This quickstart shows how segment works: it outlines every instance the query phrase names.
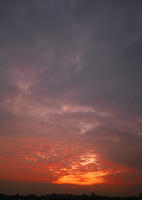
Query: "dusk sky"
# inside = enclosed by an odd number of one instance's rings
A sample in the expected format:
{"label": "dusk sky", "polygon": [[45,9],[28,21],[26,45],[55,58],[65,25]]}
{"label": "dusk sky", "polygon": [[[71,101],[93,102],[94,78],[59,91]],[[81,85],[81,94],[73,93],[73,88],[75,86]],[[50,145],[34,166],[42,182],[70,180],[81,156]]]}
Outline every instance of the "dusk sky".
{"label": "dusk sky", "polygon": [[54,192],[59,193],[94,193],[104,195],[136,195],[142,192],[142,0],[0,0],[0,193],[14,194],[18,192],[22,194],[45,194]]}

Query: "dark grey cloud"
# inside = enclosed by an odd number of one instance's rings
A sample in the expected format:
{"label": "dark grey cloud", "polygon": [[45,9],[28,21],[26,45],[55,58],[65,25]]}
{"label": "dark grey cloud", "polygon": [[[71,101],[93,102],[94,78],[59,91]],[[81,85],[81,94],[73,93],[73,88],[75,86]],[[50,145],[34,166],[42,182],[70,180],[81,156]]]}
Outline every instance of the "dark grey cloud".
{"label": "dark grey cloud", "polygon": [[111,123],[108,125],[109,124],[105,125],[99,127],[94,130],[89,131],[85,136],[84,136],[86,140],[88,137],[88,142],[92,144],[94,146],[95,150],[104,155],[105,155],[105,157],[114,162],[129,167],[140,169],[142,168],[142,164],[141,160],[139,156],[142,152],[141,146],[142,142],[142,138],[141,129],[139,132],[134,129],[132,129],[124,127],[119,127],[116,123],[115,126]]}
{"label": "dark grey cloud", "polygon": [[2,97],[7,91],[10,97],[16,90],[15,86],[10,79],[10,74],[8,74],[8,69],[16,67],[21,68],[27,67],[36,70],[40,68],[44,70],[40,77],[40,82],[36,86],[31,88],[34,95],[39,96],[50,96],[58,101],[69,101],[84,105],[90,105],[95,108],[96,107],[101,110],[109,110],[115,114],[130,115],[135,115],[141,118],[141,77],[141,39],[142,29],[141,24],[142,18],[140,1],[132,2],[134,1],[116,2],[110,1],[106,2],[102,1],[63,1],[59,2],[55,1],[29,1],[16,1],[12,2],[8,0],[2,3],[1,10],[1,46],[0,50],[1,54],[1,89]]}

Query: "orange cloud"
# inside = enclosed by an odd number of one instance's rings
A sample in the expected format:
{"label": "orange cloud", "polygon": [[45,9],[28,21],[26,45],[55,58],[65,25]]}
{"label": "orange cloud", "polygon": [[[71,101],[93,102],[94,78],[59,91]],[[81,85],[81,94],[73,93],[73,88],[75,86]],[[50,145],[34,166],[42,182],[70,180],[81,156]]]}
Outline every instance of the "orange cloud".
{"label": "orange cloud", "polygon": [[77,146],[67,140],[62,138],[55,142],[54,137],[35,138],[31,137],[15,138],[5,137],[1,137],[3,144],[0,148],[0,157],[1,161],[0,172],[0,178],[3,179],[13,180],[20,181],[45,182],[61,184],[89,185],[108,183],[107,177],[114,174],[118,174],[124,171],[124,168],[117,166],[114,167],[112,163],[106,163],[102,157],[94,152],[88,149],[84,149],[83,143]]}

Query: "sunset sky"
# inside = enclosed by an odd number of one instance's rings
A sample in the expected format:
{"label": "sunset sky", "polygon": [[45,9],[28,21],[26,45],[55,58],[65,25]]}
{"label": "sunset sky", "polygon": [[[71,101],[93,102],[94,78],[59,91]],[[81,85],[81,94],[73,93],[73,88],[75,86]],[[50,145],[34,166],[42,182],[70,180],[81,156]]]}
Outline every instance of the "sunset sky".
{"label": "sunset sky", "polygon": [[18,192],[22,194],[37,193],[35,194],[58,193],[92,193],[110,195],[136,195],[142,192],[142,0],[36,0],[0,0],[0,7],[0,193],[14,194]]}

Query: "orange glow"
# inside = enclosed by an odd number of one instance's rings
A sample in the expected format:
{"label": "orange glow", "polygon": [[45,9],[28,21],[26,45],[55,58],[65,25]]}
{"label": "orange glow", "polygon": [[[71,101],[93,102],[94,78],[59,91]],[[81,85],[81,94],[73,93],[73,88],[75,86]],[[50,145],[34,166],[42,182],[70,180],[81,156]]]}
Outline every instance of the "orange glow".
{"label": "orange glow", "polygon": [[108,174],[108,172],[105,172],[101,171],[99,172],[88,172],[83,174],[75,175],[67,175],[60,178],[56,181],[53,183],[62,184],[68,184],[83,185],[92,185],[96,184],[105,183],[104,179],[102,178]]}
{"label": "orange glow", "polygon": [[[84,148],[83,144],[78,145],[78,147],[66,140],[65,138],[61,140],[58,137],[58,142],[55,142],[54,137],[32,138],[34,137],[14,138],[6,137],[4,138],[0,137],[3,141],[3,145],[0,146],[0,158],[1,162],[0,169],[0,179],[20,181],[21,182],[44,182],[60,184],[70,184],[83,186],[110,183],[114,182],[120,184],[125,181],[119,178],[128,170],[121,167],[105,161],[100,155],[86,148]],[[119,183],[116,179],[120,180]],[[7,151],[7,146],[9,147]]]}

